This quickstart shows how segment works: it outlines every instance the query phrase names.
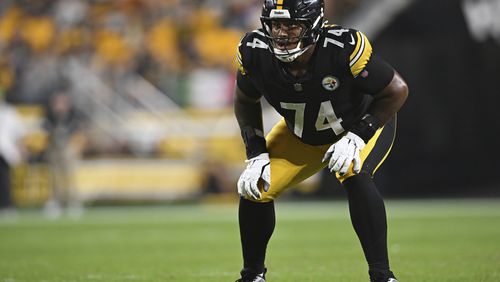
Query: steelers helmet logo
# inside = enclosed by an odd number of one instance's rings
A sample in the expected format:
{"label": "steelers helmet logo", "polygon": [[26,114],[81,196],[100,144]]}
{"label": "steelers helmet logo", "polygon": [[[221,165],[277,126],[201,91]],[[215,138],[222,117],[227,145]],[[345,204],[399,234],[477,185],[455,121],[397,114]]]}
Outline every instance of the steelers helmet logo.
{"label": "steelers helmet logo", "polygon": [[322,83],[323,87],[327,90],[329,91],[333,91],[337,89],[340,85],[339,79],[333,76],[327,76],[323,78]]}

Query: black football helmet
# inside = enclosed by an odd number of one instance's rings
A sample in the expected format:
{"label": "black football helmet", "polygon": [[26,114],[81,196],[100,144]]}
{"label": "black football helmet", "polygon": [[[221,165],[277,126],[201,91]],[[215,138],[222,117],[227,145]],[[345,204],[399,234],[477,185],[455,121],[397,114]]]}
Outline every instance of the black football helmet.
{"label": "black football helmet", "polygon": [[[316,43],[319,38],[323,24],[324,16],[324,0],[264,0],[262,11],[261,20],[264,32],[270,41],[271,47],[270,49],[278,59],[284,62],[291,62],[305,52],[312,44]],[[277,48],[278,42],[284,39],[273,36],[272,31],[272,21],[285,21],[300,24],[303,28],[299,37],[294,39],[298,41],[298,45],[294,48],[290,50]]]}

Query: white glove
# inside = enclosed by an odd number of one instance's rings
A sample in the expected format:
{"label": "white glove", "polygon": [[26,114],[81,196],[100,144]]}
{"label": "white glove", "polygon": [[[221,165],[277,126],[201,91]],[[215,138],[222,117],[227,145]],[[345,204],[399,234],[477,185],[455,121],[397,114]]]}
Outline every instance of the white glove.
{"label": "white glove", "polygon": [[270,184],[270,161],[268,153],[263,153],[246,161],[247,166],[241,175],[237,183],[238,190],[238,194],[243,197],[251,197],[257,200],[261,197],[261,194],[258,187],[258,182],[261,177],[264,182],[264,191],[268,191]]}
{"label": "white glove", "polygon": [[351,132],[347,132],[342,138],[332,145],[330,147],[324,156],[322,162],[324,162],[329,159],[328,167],[332,173],[334,171],[342,175],[346,173],[352,162],[353,164],[353,170],[355,173],[359,173],[361,169],[361,162],[359,153],[365,147],[365,142],[357,135]]}

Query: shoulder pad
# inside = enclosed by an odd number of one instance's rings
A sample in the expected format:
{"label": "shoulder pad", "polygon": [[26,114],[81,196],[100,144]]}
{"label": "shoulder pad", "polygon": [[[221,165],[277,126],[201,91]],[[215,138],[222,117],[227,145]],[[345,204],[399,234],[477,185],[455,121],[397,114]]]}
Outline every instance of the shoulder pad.
{"label": "shoulder pad", "polygon": [[263,33],[261,29],[247,33],[240,41],[238,48],[237,57],[238,69],[242,75],[246,75],[251,68],[252,64],[253,53],[260,49],[263,50],[268,51],[269,47],[267,39],[264,33]]}
{"label": "shoulder pad", "polygon": [[337,48],[341,48],[344,55],[344,60],[348,65],[351,73],[355,77],[362,71],[371,57],[372,51],[372,47],[366,36],[361,32],[357,30],[335,25],[326,25],[324,29],[325,36],[325,40],[322,47],[335,46]]}

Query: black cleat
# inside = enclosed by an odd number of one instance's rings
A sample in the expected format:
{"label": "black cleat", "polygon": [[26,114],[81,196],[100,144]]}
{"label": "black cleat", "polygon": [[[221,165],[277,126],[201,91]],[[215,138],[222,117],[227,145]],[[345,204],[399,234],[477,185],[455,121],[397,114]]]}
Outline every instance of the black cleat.
{"label": "black cleat", "polygon": [[236,282],[264,282],[266,281],[264,277],[259,276],[255,276],[252,278],[241,278],[235,281]]}
{"label": "black cleat", "polygon": [[241,271],[241,278],[235,281],[236,282],[266,282],[265,277],[266,269],[263,270],[265,271],[259,274],[252,273],[244,270]]}

